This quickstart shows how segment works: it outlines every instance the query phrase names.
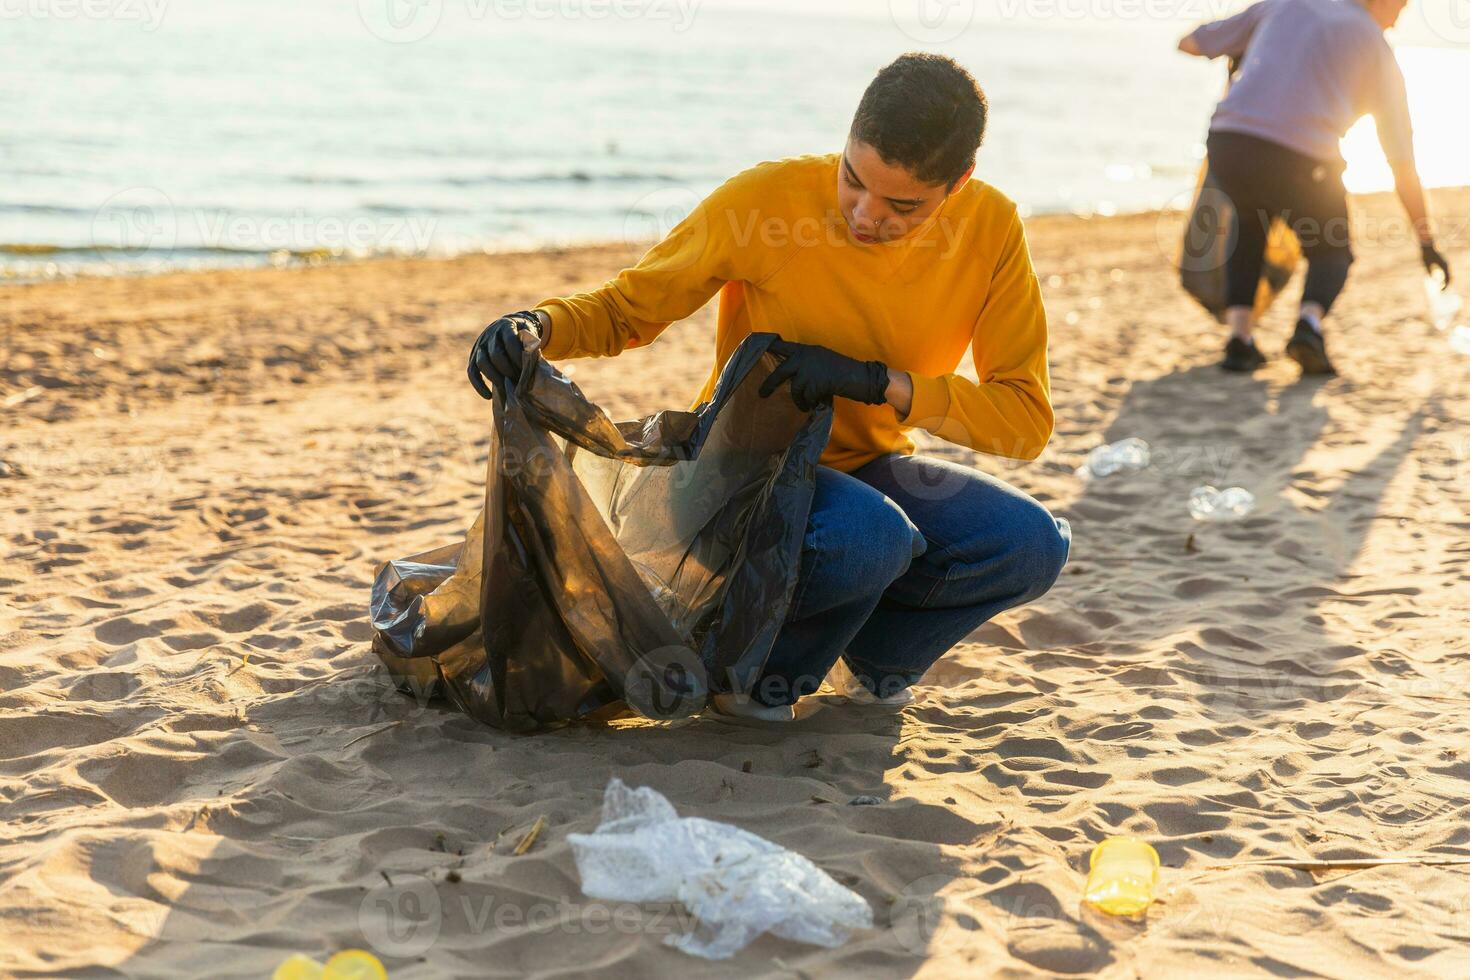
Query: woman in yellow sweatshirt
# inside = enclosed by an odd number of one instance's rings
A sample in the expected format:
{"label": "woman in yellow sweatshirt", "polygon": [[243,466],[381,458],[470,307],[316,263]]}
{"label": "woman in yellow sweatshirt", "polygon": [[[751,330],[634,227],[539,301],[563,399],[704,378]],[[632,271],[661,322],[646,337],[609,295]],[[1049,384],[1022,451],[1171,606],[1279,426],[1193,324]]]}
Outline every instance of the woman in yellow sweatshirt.
{"label": "woman in yellow sweatshirt", "polygon": [[[697,402],[707,398],[732,351],[752,332],[775,332],[785,359],[762,393],[787,385],[799,406],[833,403],[833,430],[820,467],[792,611],[760,677],[739,680],[751,698],[717,698],[719,709],[776,720],[789,718],[796,699],[815,690],[840,656],[849,668],[853,696],[904,704],[911,686],[946,651],[994,614],[1047,592],[1067,559],[1071,531],[1033,498],[975,469],[916,455],[906,430],[916,427],[982,453],[1028,460],[1040,455],[1052,431],[1045,313],[1016,206],[991,186],[971,178],[989,107],[973,78],[952,60],[933,54],[906,54],[880,71],[863,95],[842,153],[763,163],[726,181],[633,267],[593,292],[545,300],[533,311],[511,314],[486,327],[470,355],[470,381],[488,398],[487,377],[518,375],[524,344],[539,343],[545,357],[614,356],[649,342],[720,294],[713,366]],[[967,347],[973,352],[978,384],[954,373]]]}

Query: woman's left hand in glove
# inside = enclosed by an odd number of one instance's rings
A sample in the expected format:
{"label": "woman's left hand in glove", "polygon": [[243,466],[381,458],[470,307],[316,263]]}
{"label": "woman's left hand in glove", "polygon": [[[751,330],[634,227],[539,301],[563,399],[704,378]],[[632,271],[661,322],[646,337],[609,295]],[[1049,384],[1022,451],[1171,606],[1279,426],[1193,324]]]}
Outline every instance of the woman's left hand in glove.
{"label": "woman's left hand in glove", "polygon": [[810,412],[819,404],[829,402],[835,397],[842,397],[870,404],[885,404],[889,381],[887,365],[879,361],[860,361],[818,345],[801,344],[777,339],[768,350],[784,359],[762,384],[759,394],[767,398],[789,379],[791,397],[800,410]]}

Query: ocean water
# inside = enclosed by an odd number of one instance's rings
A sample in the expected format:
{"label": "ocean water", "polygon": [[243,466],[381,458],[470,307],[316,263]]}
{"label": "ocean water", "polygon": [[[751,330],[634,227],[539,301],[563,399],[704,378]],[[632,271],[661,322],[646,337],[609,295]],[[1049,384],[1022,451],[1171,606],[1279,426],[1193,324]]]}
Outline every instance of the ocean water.
{"label": "ocean water", "polygon": [[[1179,204],[1193,185],[1210,109],[1223,81],[1223,69],[1174,52],[1188,19],[1060,16],[1043,4],[980,7],[970,0],[806,0],[776,8],[726,0],[0,0],[0,275],[11,279],[208,264],[294,262],[363,254],[427,254],[658,236],[726,176],[764,159],[838,149],[861,91],[876,69],[904,50],[940,50],[968,66],[988,92],[993,116],[977,175],[1003,189],[1029,212],[1113,213]],[[1445,92],[1470,91],[1470,56],[1461,48],[1400,48],[1416,105],[1421,153],[1430,183],[1470,183],[1460,116],[1435,111]],[[1369,130],[1350,139],[1356,190],[1387,185]]]}

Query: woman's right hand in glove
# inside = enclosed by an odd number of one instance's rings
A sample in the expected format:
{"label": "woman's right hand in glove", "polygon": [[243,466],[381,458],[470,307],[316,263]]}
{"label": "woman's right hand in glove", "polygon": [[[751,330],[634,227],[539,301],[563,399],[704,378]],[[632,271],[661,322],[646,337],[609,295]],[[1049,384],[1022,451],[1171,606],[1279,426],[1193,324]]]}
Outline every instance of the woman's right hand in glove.
{"label": "woman's right hand in glove", "polygon": [[1432,274],[1438,269],[1443,279],[1446,288],[1450,281],[1450,272],[1448,263],[1432,241],[1421,243],[1421,259],[1427,272]]}
{"label": "woman's right hand in glove", "polygon": [[520,376],[526,344],[521,335],[524,331],[539,341],[542,331],[540,319],[534,311],[520,311],[503,316],[487,326],[475,341],[469,357],[468,376],[471,384],[482,398],[493,399],[492,383],[497,376],[513,384]]}

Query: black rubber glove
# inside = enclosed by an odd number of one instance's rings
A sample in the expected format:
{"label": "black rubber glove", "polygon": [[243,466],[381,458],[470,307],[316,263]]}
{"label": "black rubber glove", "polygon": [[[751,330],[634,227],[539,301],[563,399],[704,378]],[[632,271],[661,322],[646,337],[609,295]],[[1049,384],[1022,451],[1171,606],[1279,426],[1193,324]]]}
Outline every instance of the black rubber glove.
{"label": "black rubber glove", "polygon": [[759,394],[767,398],[789,379],[791,396],[797,407],[806,413],[835,397],[842,397],[871,404],[885,404],[889,373],[886,365],[878,361],[859,361],[821,346],[795,343],[778,339],[771,344],[769,351],[785,358],[762,384]]}
{"label": "black rubber glove", "polygon": [[1432,273],[1437,268],[1442,272],[1445,285],[1448,286],[1450,279],[1450,270],[1446,260],[1431,241],[1421,245],[1421,258],[1427,272]]}
{"label": "black rubber glove", "polygon": [[498,376],[513,384],[521,374],[524,347],[518,334],[520,330],[530,331],[539,337],[541,330],[540,321],[534,312],[522,311],[502,316],[484,329],[473,345],[468,364],[468,376],[471,384],[483,399],[493,399],[493,391],[487,383]]}

